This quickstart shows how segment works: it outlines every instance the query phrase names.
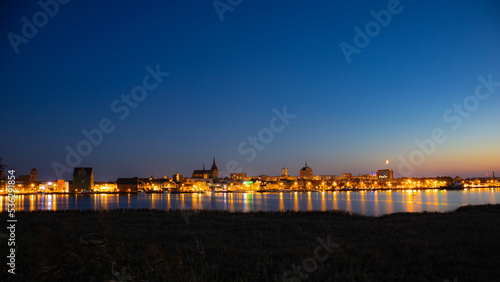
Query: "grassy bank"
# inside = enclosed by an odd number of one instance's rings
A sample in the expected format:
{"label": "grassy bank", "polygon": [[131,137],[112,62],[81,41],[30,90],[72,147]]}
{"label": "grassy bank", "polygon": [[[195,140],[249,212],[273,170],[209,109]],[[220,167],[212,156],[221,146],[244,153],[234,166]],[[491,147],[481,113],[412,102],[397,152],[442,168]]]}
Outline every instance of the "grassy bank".
{"label": "grassy bank", "polygon": [[[137,210],[91,211],[17,212],[16,238],[17,250],[16,275],[6,274],[7,246],[4,237],[1,244],[1,260],[3,281],[97,281],[120,280],[183,281],[282,281],[283,273],[290,269],[289,277],[294,277],[292,265],[301,266],[302,280],[321,281],[451,281],[456,277],[458,281],[500,281],[500,205],[466,206],[449,213],[401,213],[376,218],[353,215],[342,212],[274,212],[236,213],[209,211],[183,214],[179,211]],[[328,252],[317,239],[327,241],[328,236],[339,247],[332,247]],[[2,212],[0,219],[5,224],[8,215]]]}

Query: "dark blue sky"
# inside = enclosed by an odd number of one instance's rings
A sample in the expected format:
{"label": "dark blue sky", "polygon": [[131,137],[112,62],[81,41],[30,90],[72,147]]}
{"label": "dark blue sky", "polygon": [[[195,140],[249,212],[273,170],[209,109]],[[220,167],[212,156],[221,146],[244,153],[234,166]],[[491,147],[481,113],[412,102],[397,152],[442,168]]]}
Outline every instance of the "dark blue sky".
{"label": "dark blue sky", "polygon": [[[35,2],[4,1],[1,5],[1,93],[0,116],[2,121],[0,157],[19,174],[26,174],[36,166],[42,179],[71,178],[71,173],[57,173],[52,166],[72,168],[66,160],[67,146],[76,149],[81,140],[87,140],[82,131],[97,128],[102,119],[109,118],[114,126],[78,165],[94,167],[96,180],[110,180],[120,177],[170,176],[176,172],[189,176],[204,163],[209,166],[214,155],[220,171],[227,171],[227,163],[233,160],[249,175],[265,174],[277,176],[284,165],[296,176],[306,159],[316,174],[367,173],[383,168],[393,168],[397,175],[431,176],[442,175],[477,176],[496,170],[500,176],[500,131],[500,86],[485,99],[488,89],[483,85],[483,100],[474,96],[480,75],[486,80],[500,81],[500,3],[492,1],[401,1],[390,22],[364,46],[351,55],[349,64],[339,45],[344,42],[355,47],[355,26],[365,31],[365,26],[375,18],[369,12],[384,10],[394,1],[316,1],[243,1],[220,18],[211,1],[150,1],[70,2],[59,7],[35,35],[14,46],[9,38],[23,36],[23,19],[43,21],[42,8]],[[147,65],[170,74],[125,116],[110,107],[113,101],[143,85]],[[272,109],[282,110],[297,116],[269,139],[269,124],[275,115]],[[437,144],[426,153],[414,143],[431,137],[435,128],[443,129],[446,140]],[[250,162],[248,138],[260,133],[267,143]],[[470,103],[461,117],[452,106]],[[400,164],[407,160],[412,169]]]}

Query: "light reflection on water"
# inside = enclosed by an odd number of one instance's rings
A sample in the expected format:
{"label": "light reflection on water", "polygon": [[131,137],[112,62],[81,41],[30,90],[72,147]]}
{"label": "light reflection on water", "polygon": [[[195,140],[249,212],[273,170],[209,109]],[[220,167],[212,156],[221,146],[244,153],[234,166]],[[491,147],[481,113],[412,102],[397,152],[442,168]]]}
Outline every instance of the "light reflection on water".
{"label": "light reflection on water", "polygon": [[[303,192],[259,193],[218,193],[214,192],[202,194],[128,194],[124,195],[112,194],[78,195],[17,195],[16,210],[51,210],[84,209],[150,208],[159,209],[211,209],[248,212],[253,211],[277,211],[292,210],[296,211],[327,210],[342,210],[354,213],[376,216],[398,212],[445,211],[453,210],[461,206],[492,203],[500,203],[500,188],[485,188],[459,191],[433,190],[367,191]],[[7,196],[0,196],[1,211],[7,211],[8,200]]]}

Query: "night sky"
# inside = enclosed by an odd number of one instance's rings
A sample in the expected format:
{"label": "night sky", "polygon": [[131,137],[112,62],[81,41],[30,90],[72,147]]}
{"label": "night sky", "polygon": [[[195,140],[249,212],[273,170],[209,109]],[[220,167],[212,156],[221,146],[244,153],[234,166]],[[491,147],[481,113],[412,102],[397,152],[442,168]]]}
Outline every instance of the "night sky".
{"label": "night sky", "polygon": [[[68,147],[76,151],[81,144],[78,166],[94,167],[95,180],[115,180],[119,177],[171,177],[176,171],[190,177],[193,169],[209,168],[215,155],[220,172],[229,170],[227,164],[250,175],[279,175],[283,166],[288,167],[291,175],[297,175],[306,160],[316,174],[364,174],[391,167],[397,176],[482,176],[495,170],[500,174],[500,5],[498,1],[365,1],[230,1],[222,0],[214,6],[213,1],[112,1],[98,2],[72,1],[47,8],[53,16],[48,15],[36,1],[2,1],[1,14],[0,68],[1,92],[0,116],[1,120],[0,156],[5,164],[24,175],[36,166],[42,180],[60,178],[71,180],[71,164],[66,161]],[[102,127],[109,133],[95,134],[93,145],[83,133]],[[434,138],[438,140],[421,150],[415,142]],[[28,26],[34,23],[34,14],[39,27],[36,33]],[[249,145],[249,135],[257,138],[257,146]],[[400,168],[404,158],[414,169]],[[377,13],[384,26],[376,22],[372,10]],[[347,57],[342,47],[350,46]]]}

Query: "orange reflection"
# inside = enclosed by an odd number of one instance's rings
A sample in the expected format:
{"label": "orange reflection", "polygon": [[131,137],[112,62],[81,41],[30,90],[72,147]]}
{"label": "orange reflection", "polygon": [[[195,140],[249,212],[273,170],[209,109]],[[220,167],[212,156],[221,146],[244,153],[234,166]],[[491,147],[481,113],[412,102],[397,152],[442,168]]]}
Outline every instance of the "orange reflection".
{"label": "orange reflection", "polygon": [[337,193],[335,190],[333,193],[333,208],[334,210],[338,210],[337,194]]}
{"label": "orange reflection", "polygon": [[234,210],[234,204],[233,193],[230,194],[229,203],[229,211],[233,212]]}
{"label": "orange reflection", "polygon": [[103,207],[104,209],[108,209],[108,198],[106,194],[101,194],[101,200],[103,203]]}
{"label": "orange reflection", "polygon": [[324,211],[326,210],[326,204],[325,193],[326,192],[322,191],[321,204],[321,210]]}
{"label": "orange reflection", "polygon": [[32,195],[30,195],[30,206],[29,210],[31,211],[35,210],[35,197],[32,193]]}
{"label": "orange reflection", "polygon": [[298,195],[296,191],[294,194],[294,210],[297,211],[299,210],[299,208]]}
{"label": "orange reflection", "polygon": [[193,196],[191,197],[192,203],[192,209],[194,210],[199,209],[198,204],[198,199],[195,194],[194,197],[192,193],[191,195]]}

